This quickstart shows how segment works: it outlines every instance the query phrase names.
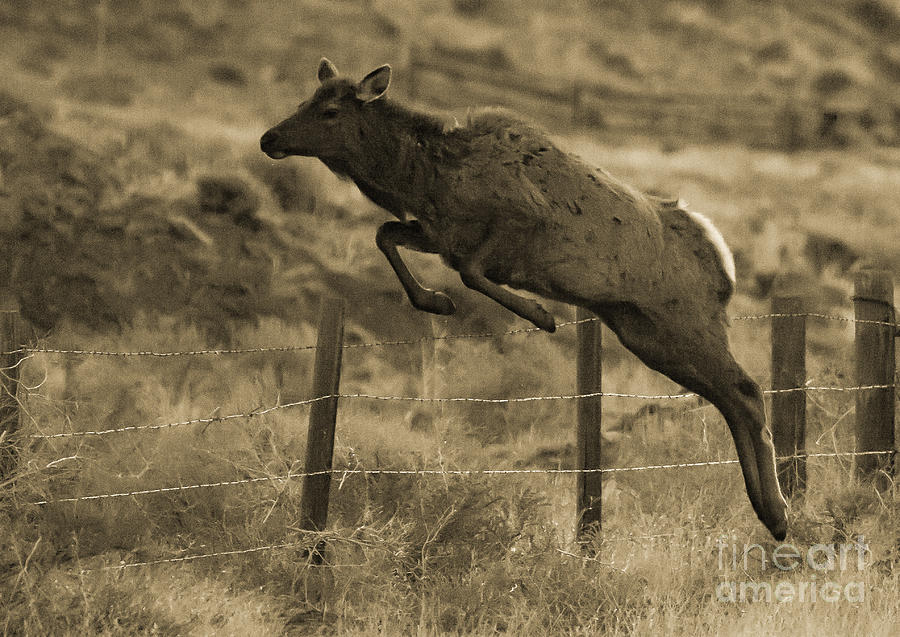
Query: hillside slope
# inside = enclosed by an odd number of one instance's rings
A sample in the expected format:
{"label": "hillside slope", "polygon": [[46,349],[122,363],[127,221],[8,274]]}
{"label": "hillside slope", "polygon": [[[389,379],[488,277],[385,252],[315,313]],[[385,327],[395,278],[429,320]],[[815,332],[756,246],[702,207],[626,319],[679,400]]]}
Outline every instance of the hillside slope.
{"label": "hillside slope", "polygon": [[[269,107],[283,99],[289,104],[314,81],[310,68],[325,54],[344,70],[358,75],[385,61],[395,65],[401,83],[411,50],[479,63],[501,75],[512,71],[645,93],[757,94],[785,100],[823,102],[866,114],[862,125],[883,142],[896,142],[900,94],[900,6],[895,0],[838,0],[821,5],[801,1],[713,0],[640,2],[544,1],[521,4],[513,0],[467,0],[415,2],[403,0],[279,3],[164,0],[156,3],[82,0],[62,5],[13,0],[0,8],[5,42],[0,48],[4,56],[38,75],[53,79],[60,91],[86,99],[124,104],[150,102],[213,111],[225,120],[240,121],[245,108],[266,119]],[[428,101],[427,85],[417,92]]]}
{"label": "hillside slope", "polygon": [[[317,297],[326,290],[366,302],[354,303],[352,320],[382,336],[422,329],[421,317],[384,321],[384,309],[402,303],[402,293],[371,242],[382,213],[310,160],[292,159],[278,165],[259,155],[255,141],[265,127],[285,116],[303,93],[313,87],[316,61],[326,53],[346,72],[358,74],[385,60],[396,66],[394,94],[404,99],[404,67],[413,48],[503,74],[580,79],[632,91],[750,92],[862,104],[870,119],[844,128],[834,140],[860,143],[863,155],[874,141],[892,142],[899,124],[898,7],[892,1],[846,0],[815,7],[799,1],[603,2],[529,3],[527,11],[511,0],[258,3],[226,2],[74,2],[61,5],[12,0],[0,7],[0,61],[8,93],[0,100],[0,152],[3,266],[7,304],[18,303],[35,325],[48,329],[63,319],[104,330],[121,326],[138,314],[171,313],[204,328],[214,342],[228,341],[228,321],[251,322],[261,315],[312,321]],[[737,155],[737,178],[718,179],[715,166],[694,162],[684,171],[674,154],[669,178],[604,150],[599,158],[642,187],[686,196],[720,223],[746,263],[742,291],[755,291],[754,273],[784,268],[784,237],[792,237],[793,259],[810,229],[848,248],[851,255],[893,260],[890,190],[873,183],[893,174],[894,160],[877,160],[870,171],[851,158],[804,158],[800,163],[814,171],[773,177],[770,167],[782,159]],[[457,300],[476,328],[512,319],[469,291],[432,259],[417,264],[432,282],[457,287]],[[848,205],[860,226],[882,228],[873,246],[868,231],[835,236]],[[665,140],[668,150],[690,143],[675,126]],[[611,130],[591,130],[594,140],[614,139]],[[425,83],[416,94],[427,102],[431,89]]]}

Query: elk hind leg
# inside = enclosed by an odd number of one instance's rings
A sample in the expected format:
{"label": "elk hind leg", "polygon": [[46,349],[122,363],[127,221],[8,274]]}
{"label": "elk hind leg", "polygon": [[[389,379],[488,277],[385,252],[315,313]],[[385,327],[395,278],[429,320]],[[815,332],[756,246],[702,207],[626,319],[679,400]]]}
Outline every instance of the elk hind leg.
{"label": "elk hind leg", "polygon": [[749,498],[757,515],[777,540],[783,539],[787,531],[786,505],[777,480],[774,450],[770,432],[767,428],[762,394],[759,388],[734,359],[729,349],[723,323],[715,317],[704,320],[701,312],[685,312],[653,319],[633,305],[617,304],[595,310],[619,336],[623,344],[649,366],[707,399],[719,409],[728,424],[738,455]]}

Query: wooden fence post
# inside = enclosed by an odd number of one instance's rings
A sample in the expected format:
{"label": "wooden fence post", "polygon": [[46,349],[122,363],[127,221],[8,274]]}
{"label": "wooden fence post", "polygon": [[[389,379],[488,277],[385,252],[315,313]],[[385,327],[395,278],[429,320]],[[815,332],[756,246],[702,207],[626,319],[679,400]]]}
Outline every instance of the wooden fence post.
{"label": "wooden fence post", "polygon": [[406,73],[407,91],[407,97],[411,103],[417,100],[419,91],[418,80],[419,58],[421,55],[417,47],[412,47],[409,52],[408,64]]}
{"label": "wooden fence post", "polygon": [[[857,452],[895,450],[894,396],[895,360],[895,336],[892,275],[888,271],[865,268],[856,273],[854,297],[855,317],[858,321],[874,321],[886,324],[856,322],[855,328],[857,384],[861,386],[888,385],[885,389],[860,390],[856,392],[856,404]],[[856,458],[856,473],[859,478],[874,478],[878,490],[885,491],[891,486],[895,454],[860,456]]]}
{"label": "wooden fence post", "polygon": [[[324,472],[305,476],[302,484],[300,516],[300,528],[315,531],[325,530],[327,520],[334,440],[342,355],[344,306],[344,299],[324,298],[320,307],[312,398],[328,397],[311,404],[304,472]],[[315,551],[316,558],[321,561],[321,545]]]}
{"label": "wooden fence post", "polygon": [[578,126],[582,121],[582,106],[584,87],[582,83],[576,80],[573,85],[572,92],[571,108],[572,110],[572,124]]}
{"label": "wooden fence post", "polygon": [[[807,479],[806,457],[799,457],[806,453],[806,395],[804,391],[773,394],[771,423],[776,457],[794,456],[789,459],[777,461],[778,479],[786,497],[805,491]],[[772,300],[772,313],[795,316],[773,316],[771,331],[771,364],[772,386],[774,390],[803,387],[806,379],[806,317],[801,315],[805,308],[800,297],[775,295]]]}
{"label": "wooden fence post", "polygon": [[802,117],[796,105],[793,101],[786,101],[779,112],[779,116],[776,121],[775,130],[777,141],[775,146],[787,152],[795,152],[801,149],[804,145],[804,141],[801,129],[802,123]]}
{"label": "wooden fence post", "polygon": [[[426,318],[429,322],[431,338],[425,339],[421,342],[422,365],[422,388],[421,397],[428,399],[442,398],[446,396],[445,380],[447,376],[447,368],[449,363],[450,353],[446,344],[446,337],[450,333],[448,329],[449,321],[447,317],[428,314]],[[433,424],[443,422],[445,411],[443,402],[435,402],[430,412]]]}
{"label": "wooden fence post", "polygon": [[17,393],[21,362],[25,354],[19,350],[25,341],[26,325],[20,314],[14,311],[5,311],[0,314],[0,386],[0,480],[6,477],[14,470],[17,460],[17,451],[11,438],[18,431],[20,419],[19,402]]}
{"label": "wooden fence post", "polygon": [[[583,539],[593,526],[599,529],[601,521],[602,474],[597,470],[601,468],[601,414],[602,400],[600,396],[577,399],[577,469],[583,470],[577,474],[577,536]],[[575,319],[582,321],[577,327],[578,342],[577,363],[577,393],[581,395],[600,392],[602,388],[601,330],[603,325],[591,312],[578,308]]]}

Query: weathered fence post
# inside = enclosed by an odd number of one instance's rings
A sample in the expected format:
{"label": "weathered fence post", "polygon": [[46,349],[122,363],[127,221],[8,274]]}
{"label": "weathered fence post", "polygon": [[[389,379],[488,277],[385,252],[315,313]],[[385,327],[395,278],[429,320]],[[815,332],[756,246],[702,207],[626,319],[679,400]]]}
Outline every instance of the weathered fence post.
{"label": "weathered fence post", "polygon": [[804,144],[804,140],[801,129],[802,125],[802,117],[796,105],[793,101],[788,101],[783,104],[776,122],[775,131],[777,141],[775,145],[786,152],[795,152],[801,149]]}
{"label": "weathered fence post", "polygon": [[25,354],[20,349],[25,341],[26,325],[20,314],[14,311],[0,312],[0,417],[0,480],[8,476],[15,468],[17,459],[17,451],[11,439],[18,429],[20,420],[19,401],[17,394],[20,366]]}
{"label": "weathered fence post", "polygon": [[[805,491],[807,479],[806,454],[806,394],[803,390],[773,394],[771,423],[776,457],[791,457],[777,462],[779,483],[787,497]],[[794,296],[776,296],[772,300],[772,313],[786,315],[773,317],[771,331],[771,360],[772,389],[777,390],[803,387],[806,379],[806,318],[802,314],[805,308],[801,298]]]}
{"label": "weathered fence post", "polygon": [[581,82],[576,80],[573,85],[571,98],[572,120],[572,124],[577,126],[582,120],[582,106],[584,86]]}
{"label": "weathered fence post", "polygon": [[108,39],[110,11],[109,10],[109,0],[100,0],[95,9],[97,16],[97,37],[95,47],[95,52],[97,67],[101,68],[106,62],[107,43]]}
{"label": "weathered fence post", "polygon": [[[431,399],[436,397],[435,387],[437,372],[435,362],[435,354],[436,345],[434,339],[425,337],[420,343],[421,361],[421,397],[425,399]],[[429,322],[432,338],[434,334],[433,323]]]}
{"label": "weathered fence post", "polygon": [[[443,316],[428,315],[431,337],[423,340],[421,345],[422,361],[422,397],[431,400],[446,396],[445,381],[450,358],[450,352],[446,345],[446,338],[449,333],[449,319]],[[431,410],[432,422],[437,423],[443,420],[444,414],[444,403],[435,401]]]}
{"label": "weathered fence post", "polygon": [[[854,302],[856,323],[855,328],[857,384],[861,386],[886,385],[881,389],[860,390],[856,392],[856,404],[857,452],[895,450],[894,396],[895,360],[895,320],[893,302],[893,280],[889,271],[864,268],[856,273],[855,281]],[[878,489],[884,491],[891,486],[895,454],[873,455],[856,457],[856,473],[859,478],[874,478]]]}
{"label": "weathered fence post", "polygon": [[[601,521],[602,474],[598,471],[601,467],[601,414],[602,400],[600,396],[577,399],[577,469],[581,470],[577,475],[577,535],[582,539],[594,526],[599,529]],[[577,394],[582,395],[596,393],[602,390],[601,328],[602,324],[593,314],[579,308],[575,317],[580,322],[577,326],[578,343],[577,362]]]}
{"label": "weathered fence post", "polygon": [[[334,298],[324,298],[321,303],[319,317],[317,343],[314,371],[312,398],[326,397],[311,404],[309,419],[307,446],[304,471],[316,474],[305,476],[302,484],[300,516],[300,528],[315,531],[325,530],[327,520],[334,440],[342,355],[344,300]],[[320,545],[316,550],[317,559],[321,559]]]}
{"label": "weathered fence post", "polygon": [[407,81],[407,97],[412,102],[417,100],[419,91],[418,82],[419,58],[421,54],[418,47],[411,47],[409,52],[406,83]]}

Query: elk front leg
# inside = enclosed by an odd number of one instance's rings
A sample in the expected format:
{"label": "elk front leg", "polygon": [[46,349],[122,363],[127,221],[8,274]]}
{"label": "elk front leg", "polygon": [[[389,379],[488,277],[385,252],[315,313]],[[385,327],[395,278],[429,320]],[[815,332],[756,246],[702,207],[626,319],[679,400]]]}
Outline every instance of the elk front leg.
{"label": "elk front leg", "polygon": [[402,246],[419,252],[433,254],[438,253],[437,247],[423,232],[418,222],[404,223],[393,221],[380,226],[376,235],[376,244],[386,257],[405,290],[412,305],[419,310],[441,315],[449,315],[455,313],[455,305],[446,294],[423,287],[412,274],[400,256],[397,247]]}
{"label": "elk front leg", "polygon": [[462,281],[466,286],[483,294],[496,301],[519,316],[531,322],[539,328],[548,332],[554,332],[556,328],[554,317],[538,303],[532,299],[521,296],[491,281],[485,277],[481,256],[488,246],[484,246],[474,257],[463,263],[459,269]]}

